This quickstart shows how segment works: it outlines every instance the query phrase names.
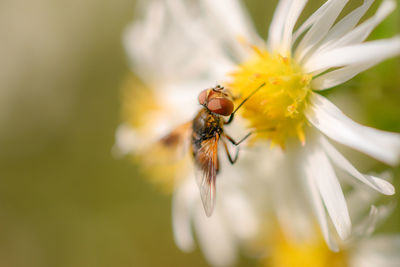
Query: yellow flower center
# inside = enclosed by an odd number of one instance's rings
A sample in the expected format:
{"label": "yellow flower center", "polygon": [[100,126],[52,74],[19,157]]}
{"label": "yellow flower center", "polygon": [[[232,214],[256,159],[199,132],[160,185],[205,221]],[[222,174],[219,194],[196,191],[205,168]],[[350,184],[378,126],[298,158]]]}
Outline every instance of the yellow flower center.
{"label": "yellow flower center", "polygon": [[344,267],[348,266],[346,252],[342,250],[336,253],[329,250],[322,237],[318,235],[313,238],[306,240],[296,242],[293,240],[288,240],[281,232],[274,237],[274,241],[271,252],[264,262],[264,266],[273,267],[305,267],[303,266],[312,267]]}
{"label": "yellow flower center", "polygon": [[243,106],[240,110],[241,114],[248,122],[250,128],[254,128],[257,132],[256,137],[263,138],[271,140],[272,144],[277,144],[283,147],[288,137],[294,136],[299,138],[303,144],[305,141],[303,127],[306,121],[303,112],[306,107],[308,95],[311,91],[310,87],[311,75],[304,74],[299,66],[292,59],[273,54],[254,48],[254,56],[248,61],[240,65],[236,71],[231,74],[233,79],[228,85],[235,95],[239,95],[242,99],[250,94],[264,82],[265,86],[252,96]]}
{"label": "yellow flower center", "polygon": [[[159,119],[164,117],[169,112],[171,107],[158,101],[154,91],[144,85],[135,77],[129,76],[123,85],[122,90],[122,120],[133,128],[137,135],[137,142],[148,143],[147,138],[153,135],[159,125]],[[165,147],[160,146],[156,140],[152,140],[150,144],[147,144],[142,150],[134,151],[132,160],[140,166],[141,175],[148,179],[153,183],[162,191],[166,193],[171,193],[177,183],[181,181],[186,177],[190,170],[191,159],[188,155],[179,159],[173,160],[176,152]]]}

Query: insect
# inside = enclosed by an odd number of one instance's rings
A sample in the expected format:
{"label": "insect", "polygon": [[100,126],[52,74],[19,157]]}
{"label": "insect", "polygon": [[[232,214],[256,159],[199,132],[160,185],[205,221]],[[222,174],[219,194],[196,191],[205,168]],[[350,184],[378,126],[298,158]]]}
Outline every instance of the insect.
{"label": "insect", "polygon": [[163,146],[178,151],[180,147],[185,147],[185,142],[192,153],[194,161],[196,175],[196,180],[199,187],[201,199],[207,216],[211,216],[214,209],[216,198],[216,180],[219,169],[218,148],[219,143],[221,142],[226,153],[228,160],[232,165],[238,160],[239,149],[237,149],[234,157],[229,153],[227,142],[229,142],[236,146],[240,145],[244,141],[254,132],[250,132],[240,140],[236,141],[224,132],[224,125],[230,124],[233,120],[236,112],[249,98],[266,84],[262,84],[257,88],[248,96],[234,109],[233,99],[229,91],[223,87],[218,85],[216,87],[204,90],[199,94],[198,99],[202,107],[193,120],[181,125],[161,139],[159,143]]}

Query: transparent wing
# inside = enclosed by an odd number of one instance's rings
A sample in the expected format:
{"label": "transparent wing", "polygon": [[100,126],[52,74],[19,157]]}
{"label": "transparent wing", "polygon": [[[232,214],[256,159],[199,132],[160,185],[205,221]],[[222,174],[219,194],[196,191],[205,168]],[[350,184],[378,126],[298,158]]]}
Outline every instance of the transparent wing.
{"label": "transparent wing", "polygon": [[196,174],[196,180],[199,187],[201,199],[205,210],[205,212],[208,217],[212,215],[214,209],[216,197],[216,178],[218,167],[218,146],[219,134],[213,138],[203,141],[201,148],[196,154],[195,158]]}

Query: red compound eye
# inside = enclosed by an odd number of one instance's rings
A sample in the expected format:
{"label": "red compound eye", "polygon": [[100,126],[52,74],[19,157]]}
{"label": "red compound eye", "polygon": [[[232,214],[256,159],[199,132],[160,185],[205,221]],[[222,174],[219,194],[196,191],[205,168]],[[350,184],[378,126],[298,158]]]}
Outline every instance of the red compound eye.
{"label": "red compound eye", "polygon": [[233,102],[230,100],[226,98],[212,98],[208,103],[207,108],[212,112],[220,115],[227,116],[231,115],[233,111],[234,107]]}
{"label": "red compound eye", "polygon": [[202,91],[201,92],[198,97],[198,100],[201,105],[204,105],[205,104],[207,99],[207,95],[208,89]]}

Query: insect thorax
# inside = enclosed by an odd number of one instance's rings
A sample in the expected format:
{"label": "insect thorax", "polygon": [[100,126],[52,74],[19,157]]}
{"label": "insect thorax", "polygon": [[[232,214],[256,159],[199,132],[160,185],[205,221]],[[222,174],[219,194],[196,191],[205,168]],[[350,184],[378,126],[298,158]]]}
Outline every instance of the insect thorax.
{"label": "insect thorax", "polygon": [[223,130],[222,126],[223,122],[222,118],[218,115],[214,114],[207,110],[208,109],[202,108],[204,109],[200,110],[196,117],[194,118],[192,126],[193,132],[192,137],[192,141],[194,150],[199,149],[202,141],[212,138],[216,136],[216,134],[222,134]]}

